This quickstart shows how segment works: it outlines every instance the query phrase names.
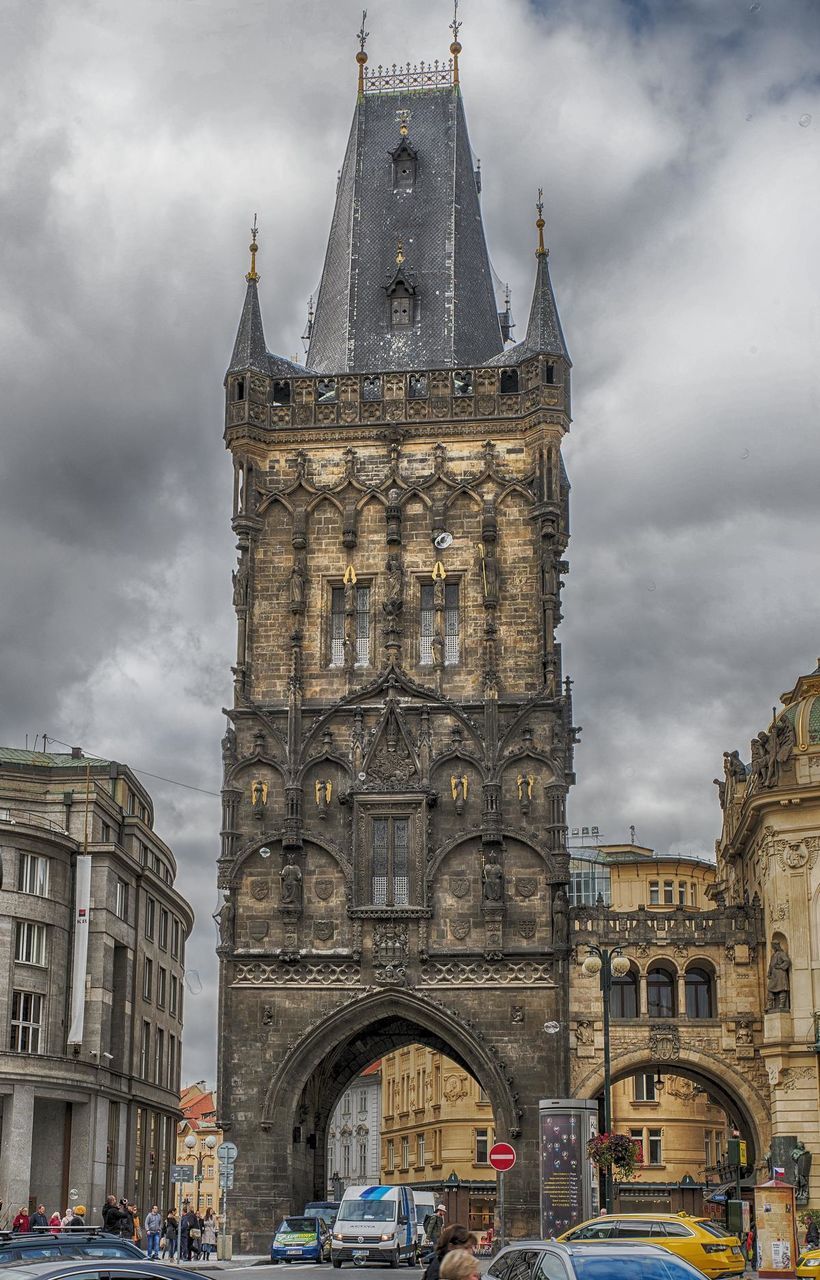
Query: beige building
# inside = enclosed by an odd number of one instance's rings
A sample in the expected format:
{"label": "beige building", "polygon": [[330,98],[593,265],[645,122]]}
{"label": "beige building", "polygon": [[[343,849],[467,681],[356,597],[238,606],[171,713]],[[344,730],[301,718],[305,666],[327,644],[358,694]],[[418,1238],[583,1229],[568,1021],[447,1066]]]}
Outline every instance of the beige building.
{"label": "beige building", "polygon": [[216,1152],[223,1139],[223,1134],[217,1123],[216,1101],[213,1091],[206,1089],[204,1080],[183,1088],[180,1095],[180,1108],[183,1118],[177,1127],[176,1150],[176,1162],[194,1168],[194,1182],[183,1184],[182,1197],[189,1200],[198,1213],[204,1214],[207,1208],[211,1208],[218,1217],[220,1210],[220,1194],[219,1163]]}
{"label": "beige building", "polygon": [[466,1068],[433,1049],[413,1043],[382,1058],[382,1183],[407,1183],[437,1192],[448,1210],[448,1221],[468,1221],[472,1229],[482,1231],[492,1225],[495,1200],[495,1175],[487,1159],[494,1140],[494,1121],[490,1100]]}

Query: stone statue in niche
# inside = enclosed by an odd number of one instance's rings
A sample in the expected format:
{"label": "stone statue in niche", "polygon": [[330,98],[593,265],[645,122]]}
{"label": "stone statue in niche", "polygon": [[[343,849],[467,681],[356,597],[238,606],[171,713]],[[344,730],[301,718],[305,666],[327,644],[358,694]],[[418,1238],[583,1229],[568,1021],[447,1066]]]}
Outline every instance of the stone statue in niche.
{"label": "stone statue in niche", "polygon": [[795,1187],[797,1203],[804,1205],[808,1203],[809,1195],[809,1179],[812,1162],[812,1153],[800,1139],[790,1153],[793,1167],[793,1182]]}
{"label": "stone statue in niche", "polygon": [[440,630],[436,629],[431,640],[431,647],[433,666],[438,669],[444,668],[444,641]]}
{"label": "stone statue in niche", "polygon": [[767,1011],[788,1011],[790,1007],[790,977],[791,961],[789,955],[778,940],[772,940],[772,952],[767,971],[767,990],[768,996]]}
{"label": "stone statue in niche", "polygon": [[529,813],[535,779],[534,775],[519,773],[516,781],[518,798],[522,814],[526,815]]}
{"label": "stone statue in niche", "polygon": [[219,912],[215,913],[214,918],[218,925],[220,937],[220,946],[229,947],[233,945],[234,936],[235,909],[231,895],[227,895]]}
{"label": "stone statue in niche", "polygon": [[485,903],[500,904],[504,901],[504,874],[498,859],[498,854],[493,852],[488,855],[482,871],[483,899]]}
{"label": "stone statue in niche", "polygon": [[481,568],[484,605],[492,605],[497,604],[499,596],[499,569],[494,543],[489,543],[480,546]]}
{"label": "stone statue in niche", "polygon": [[233,598],[233,603],[236,608],[245,607],[248,602],[248,592],[249,572],[247,564],[243,558],[240,562],[236,571],[232,572]]}
{"label": "stone statue in niche", "polygon": [[552,908],[552,924],[553,946],[564,947],[568,945],[569,939],[569,903],[565,888],[561,884],[554,896]]}
{"label": "stone statue in niche", "polygon": [[333,786],[332,781],[327,779],[320,779],[315,781],[315,800],[318,811],[318,816],[323,819],[327,817],[327,811],[331,802]]}
{"label": "stone statue in niche", "polygon": [[281,894],[281,906],[296,910],[302,907],[302,871],[292,860],[289,854],[280,872]]}
{"label": "stone statue in niche", "polygon": [[295,561],[292,567],[290,578],[290,603],[292,612],[301,612],[305,605],[305,578],[303,566],[299,561]]}
{"label": "stone statue in niche", "polygon": [[251,784],[251,796],[252,808],[254,817],[261,820],[264,816],[267,807],[268,791],[268,783],[260,779],[254,779]]}
{"label": "stone statue in niche", "polygon": [[403,572],[401,559],[398,554],[391,554],[388,558],[386,566],[387,571],[386,594],[383,603],[383,610],[389,618],[396,619],[403,609]]}
{"label": "stone statue in niche", "polygon": [[464,774],[462,775],[452,775],[450,779],[451,787],[451,792],[455,807],[456,812],[459,816],[463,813],[468,794],[469,786],[469,782],[468,775]]}
{"label": "stone statue in niche", "polygon": [[272,1006],[264,1006],[262,1016],[262,1026],[271,1026],[273,1023],[273,1010]]}
{"label": "stone statue in niche", "polygon": [[236,762],[237,758],[236,749],[236,733],[230,725],[226,730],[221,743],[223,767],[223,773],[226,775]]}

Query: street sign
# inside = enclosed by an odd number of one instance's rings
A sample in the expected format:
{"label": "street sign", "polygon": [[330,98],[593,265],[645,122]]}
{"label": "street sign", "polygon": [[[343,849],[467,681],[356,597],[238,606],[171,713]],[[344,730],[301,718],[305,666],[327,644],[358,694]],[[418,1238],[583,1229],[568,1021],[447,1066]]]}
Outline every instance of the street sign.
{"label": "street sign", "polygon": [[195,1173],[195,1167],[183,1164],[173,1164],[171,1167],[171,1177],[172,1183],[177,1183],[181,1184],[194,1181]]}
{"label": "street sign", "polygon": [[506,1143],[501,1142],[494,1144],[489,1153],[489,1163],[495,1170],[502,1173],[511,1170],[514,1166],[516,1162],[516,1153],[513,1147]]}
{"label": "street sign", "polygon": [[231,1167],[228,1171],[220,1174],[220,1187],[225,1190],[231,1190],[234,1186],[234,1175],[233,1170]]}
{"label": "street sign", "polygon": [[216,1154],[221,1163],[227,1163],[231,1164],[236,1160],[238,1153],[238,1147],[232,1142],[221,1142],[221,1144],[217,1147]]}

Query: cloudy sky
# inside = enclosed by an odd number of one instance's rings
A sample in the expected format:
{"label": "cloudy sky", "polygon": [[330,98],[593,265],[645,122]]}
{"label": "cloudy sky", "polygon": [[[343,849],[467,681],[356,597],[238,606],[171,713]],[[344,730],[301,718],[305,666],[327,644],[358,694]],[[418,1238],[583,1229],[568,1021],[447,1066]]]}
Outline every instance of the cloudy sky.
{"label": "cloudy sky", "polygon": [[[709,853],[720,825],[713,779],[725,748],[747,748],[778,696],[820,653],[817,599],[820,297],[820,7],[811,0],[462,0],[462,80],[474,148],[483,163],[485,223],[496,272],[513,286],[513,309],[525,324],[533,266],[533,193],[544,186],[553,277],[575,368],[575,423],[565,451],[573,485],[571,565],[562,638],[583,732],[570,817],[616,840],[636,838],[659,849]],[[185,1077],[214,1077],[214,863],[218,850],[221,708],[228,702],[235,627],[231,602],[230,466],[222,444],[222,382],[243,297],[250,218],[259,211],[261,295],[269,347],[297,354],[307,298],[316,286],[355,93],[356,0],[6,0],[0,12],[0,218],[0,431],[0,739],[18,747],[42,733],[201,790],[145,779],[156,799],[158,829],[180,859],[180,885],[199,915],[188,958],[203,991],[187,1003]],[[372,62],[447,56],[450,0],[368,0]]]}

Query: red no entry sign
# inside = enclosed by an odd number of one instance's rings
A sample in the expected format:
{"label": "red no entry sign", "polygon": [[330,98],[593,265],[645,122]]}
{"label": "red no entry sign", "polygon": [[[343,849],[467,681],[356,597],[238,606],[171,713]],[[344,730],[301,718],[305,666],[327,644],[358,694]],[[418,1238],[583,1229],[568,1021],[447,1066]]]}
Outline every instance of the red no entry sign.
{"label": "red no entry sign", "polygon": [[506,1143],[501,1142],[494,1145],[489,1152],[489,1163],[497,1172],[503,1172],[511,1170],[514,1166],[516,1162],[516,1153],[513,1147]]}

